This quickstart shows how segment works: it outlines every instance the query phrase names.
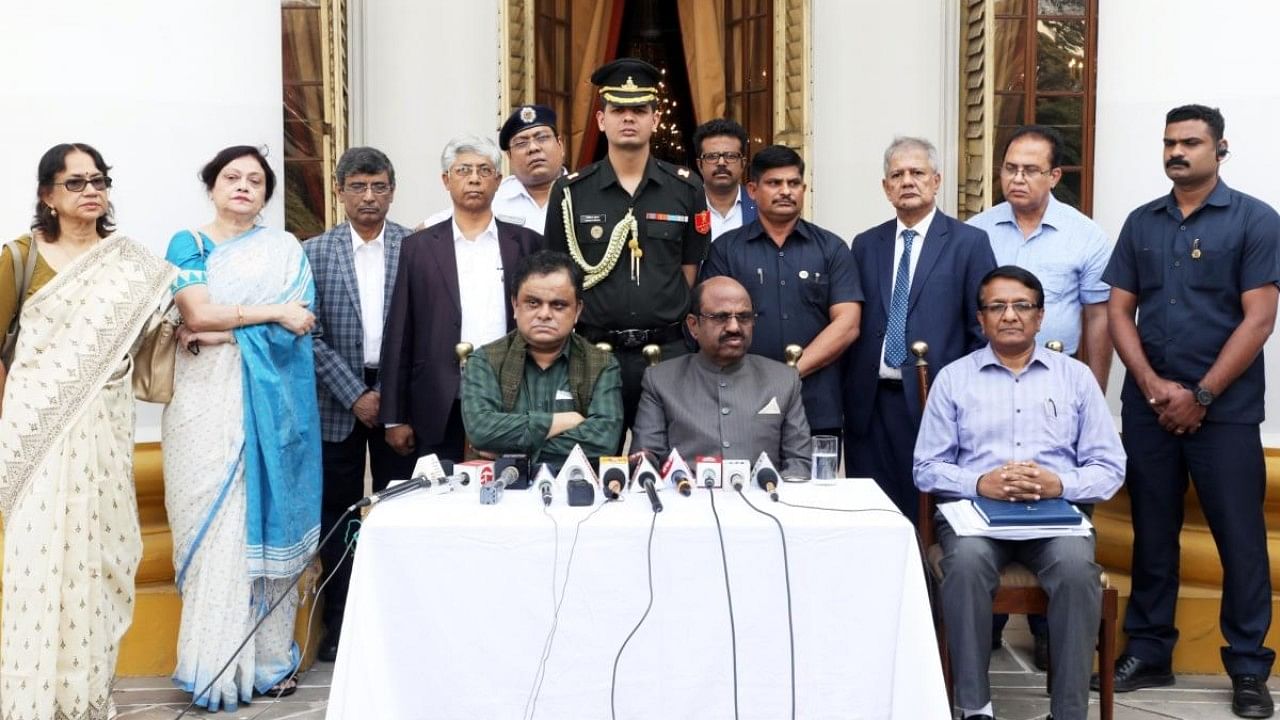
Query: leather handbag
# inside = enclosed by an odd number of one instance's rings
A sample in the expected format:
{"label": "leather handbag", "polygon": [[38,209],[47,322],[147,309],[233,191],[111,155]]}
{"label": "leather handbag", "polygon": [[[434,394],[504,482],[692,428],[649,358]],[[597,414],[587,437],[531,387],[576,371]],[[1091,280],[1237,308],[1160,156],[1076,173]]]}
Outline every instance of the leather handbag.
{"label": "leather handbag", "polygon": [[[177,341],[177,329],[181,322],[181,317],[175,305],[171,305],[164,313],[153,316],[143,333],[143,339],[133,359],[134,365],[132,384],[136,399],[148,402],[167,404],[173,398]],[[195,239],[200,255],[204,256],[203,242],[199,231],[189,230]]]}
{"label": "leather handbag", "polygon": [[21,310],[34,273],[36,261],[35,239],[32,237],[27,255],[24,262],[17,239],[6,244],[13,264],[16,300],[14,314],[6,331],[3,344],[0,348],[0,360],[7,370],[12,362],[19,330]]}

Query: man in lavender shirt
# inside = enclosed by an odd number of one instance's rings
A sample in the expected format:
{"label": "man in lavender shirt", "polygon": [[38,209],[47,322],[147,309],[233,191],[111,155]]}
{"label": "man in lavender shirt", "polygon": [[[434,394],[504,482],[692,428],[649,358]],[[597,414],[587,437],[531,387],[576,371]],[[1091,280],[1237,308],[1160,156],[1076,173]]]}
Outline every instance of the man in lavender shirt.
{"label": "man in lavender shirt", "polygon": [[[928,399],[914,453],[914,479],[919,490],[947,497],[1025,501],[1061,497],[1073,503],[1095,503],[1111,497],[1123,482],[1126,457],[1104,398],[1088,367],[1069,356],[1040,347],[1035,340],[1043,318],[1044,289],[1033,273],[1016,266],[1002,266],[985,275],[980,286],[978,318],[989,344],[941,369]],[[955,702],[965,718],[993,718],[987,672],[990,658],[991,604],[1002,566],[1017,561],[1036,574],[1049,597],[1048,620],[1051,638],[1051,716],[1061,720],[1086,718],[1092,653],[1100,615],[1101,590],[1093,536],[1056,536],[1017,541],[957,535],[939,515],[937,533],[943,550],[941,598],[955,683]]]}

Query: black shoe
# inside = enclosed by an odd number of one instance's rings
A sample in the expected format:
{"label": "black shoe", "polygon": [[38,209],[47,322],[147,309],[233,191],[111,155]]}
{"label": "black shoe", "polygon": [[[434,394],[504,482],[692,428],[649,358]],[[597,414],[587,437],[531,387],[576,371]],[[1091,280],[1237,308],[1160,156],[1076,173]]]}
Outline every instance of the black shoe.
{"label": "black shoe", "polygon": [[1237,716],[1247,718],[1270,718],[1274,712],[1274,704],[1264,679],[1257,675],[1243,674],[1232,676],[1233,691],[1232,704],[1232,710]]}
{"label": "black shoe", "polygon": [[1048,634],[1042,635],[1034,635],[1034,642],[1033,661],[1034,665],[1039,671],[1049,671],[1049,663],[1050,655]]}
{"label": "black shoe", "polygon": [[[1114,678],[1114,691],[1120,693],[1146,688],[1170,686],[1175,683],[1175,679],[1168,666],[1157,666],[1134,656],[1125,654],[1120,656],[1117,660]],[[1100,689],[1100,681],[1096,672],[1090,680],[1090,689],[1096,691]]]}
{"label": "black shoe", "polygon": [[324,662],[332,662],[336,661],[340,637],[339,633],[331,632],[326,632],[317,650],[317,660]]}
{"label": "black shoe", "polygon": [[993,716],[985,714],[979,714],[977,715],[973,715],[965,716],[962,720],[995,720]]}

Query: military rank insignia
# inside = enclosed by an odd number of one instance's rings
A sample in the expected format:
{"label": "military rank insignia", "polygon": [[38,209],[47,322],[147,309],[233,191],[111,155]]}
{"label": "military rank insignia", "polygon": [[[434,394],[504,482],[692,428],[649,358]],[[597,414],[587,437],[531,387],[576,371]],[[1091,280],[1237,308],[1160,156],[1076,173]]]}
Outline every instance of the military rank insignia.
{"label": "military rank insignia", "polygon": [[704,210],[694,215],[695,230],[700,234],[709,234],[711,230],[711,218],[709,210]]}

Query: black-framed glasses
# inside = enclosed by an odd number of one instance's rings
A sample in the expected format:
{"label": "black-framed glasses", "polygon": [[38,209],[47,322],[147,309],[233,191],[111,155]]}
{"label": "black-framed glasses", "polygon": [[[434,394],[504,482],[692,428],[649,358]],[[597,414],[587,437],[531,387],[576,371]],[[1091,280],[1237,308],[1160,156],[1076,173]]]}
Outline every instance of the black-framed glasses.
{"label": "black-framed glasses", "polygon": [[477,174],[482,178],[492,178],[497,174],[497,170],[491,165],[483,165],[475,166],[467,164],[453,166],[449,171],[452,176],[459,179],[464,179],[469,177],[473,174]]}
{"label": "black-framed glasses", "polygon": [[346,185],[344,191],[353,195],[362,195],[369,191],[378,196],[384,195],[390,192],[394,187],[388,183],[380,182],[369,183],[363,182],[354,182]]}
{"label": "black-framed glasses", "polygon": [[1020,166],[1013,164],[1006,164],[1001,167],[1001,175],[1007,178],[1014,178],[1021,174],[1028,181],[1033,181],[1050,172],[1037,166],[1030,165]]}
{"label": "black-framed glasses", "polygon": [[745,159],[745,154],[738,152],[709,152],[699,155],[699,159],[704,162],[716,164],[722,160],[729,164],[737,163]]}
{"label": "black-framed glasses", "polygon": [[757,312],[746,312],[734,313],[720,312],[718,313],[698,313],[699,317],[713,324],[720,325],[727,325],[731,319],[736,320],[739,325],[745,326],[754,324],[758,316]]}
{"label": "black-framed glasses", "polygon": [[1025,316],[1030,314],[1039,308],[1038,304],[1023,301],[1009,303],[1007,302],[993,302],[982,306],[982,310],[991,316],[1003,316],[1009,308],[1013,309],[1018,316]]}
{"label": "black-framed glasses", "polygon": [[509,145],[510,149],[514,151],[522,152],[534,145],[541,147],[555,141],[555,134],[549,131],[536,133],[531,136],[517,139],[510,142]]}
{"label": "black-framed glasses", "polygon": [[102,191],[112,186],[113,180],[109,176],[103,175],[90,178],[80,178],[82,177],[71,178],[61,182],[55,182],[54,185],[63,185],[69,192],[78,193],[84,191],[87,185],[91,185],[95,190]]}

